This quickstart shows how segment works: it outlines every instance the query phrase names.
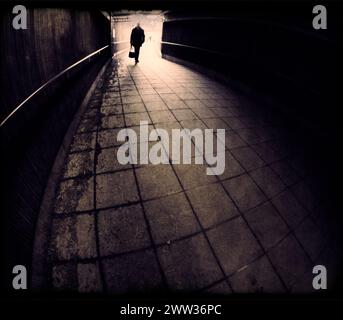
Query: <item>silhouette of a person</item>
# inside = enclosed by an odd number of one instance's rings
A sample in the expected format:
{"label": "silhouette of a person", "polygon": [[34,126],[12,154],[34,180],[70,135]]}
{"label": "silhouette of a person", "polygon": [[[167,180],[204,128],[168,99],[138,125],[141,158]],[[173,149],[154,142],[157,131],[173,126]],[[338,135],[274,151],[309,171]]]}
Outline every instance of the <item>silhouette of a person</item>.
{"label": "silhouette of a person", "polygon": [[139,56],[140,48],[144,42],[145,40],[145,36],[144,31],[140,26],[140,22],[139,24],[138,22],[136,27],[132,29],[130,40],[131,46],[133,46],[135,50],[135,62],[138,63],[139,61]]}

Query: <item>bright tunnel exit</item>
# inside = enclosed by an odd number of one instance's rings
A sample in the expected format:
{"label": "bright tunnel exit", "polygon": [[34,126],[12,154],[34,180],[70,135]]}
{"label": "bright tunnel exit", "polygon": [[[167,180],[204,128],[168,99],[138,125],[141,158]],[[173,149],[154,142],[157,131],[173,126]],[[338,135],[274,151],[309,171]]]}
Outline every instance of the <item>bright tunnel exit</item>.
{"label": "bright tunnel exit", "polygon": [[120,11],[111,12],[111,30],[112,52],[113,58],[127,55],[131,47],[130,42],[130,38],[132,30],[139,23],[141,28],[144,30],[145,37],[145,41],[142,46],[140,52],[140,58],[142,62],[150,63],[154,60],[161,57],[161,45],[163,22],[163,15],[161,11],[131,11],[124,10]]}

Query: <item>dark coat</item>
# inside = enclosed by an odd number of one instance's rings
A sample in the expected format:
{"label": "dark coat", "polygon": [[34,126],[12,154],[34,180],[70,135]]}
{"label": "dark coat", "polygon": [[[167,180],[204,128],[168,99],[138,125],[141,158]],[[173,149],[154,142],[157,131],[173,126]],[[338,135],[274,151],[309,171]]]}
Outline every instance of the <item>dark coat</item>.
{"label": "dark coat", "polygon": [[130,40],[131,45],[135,46],[139,46],[139,47],[143,44],[145,40],[145,36],[144,31],[143,29],[139,27],[136,27],[132,29]]}

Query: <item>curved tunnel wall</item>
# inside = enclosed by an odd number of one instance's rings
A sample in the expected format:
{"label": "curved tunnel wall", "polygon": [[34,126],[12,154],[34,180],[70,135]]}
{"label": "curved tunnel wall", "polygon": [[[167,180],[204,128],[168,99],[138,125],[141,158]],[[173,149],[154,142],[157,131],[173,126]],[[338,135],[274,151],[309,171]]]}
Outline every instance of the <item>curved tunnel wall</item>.
{"label": "curved tunnel wall", "polygon": [[18,104],[38,87],[57,74],[80,59],[103,46],[108,44],[109,38],[108,20],[98,11],[90,12],[86,11],[59,9],[28,9],[28,24],[26,30],[16,30],[11,26],[14,15],[10,12],[3,13],[1,32],[3,44],[1,52],[1,73],[2,77],[1,86],[6,95],[1,95],[1,119],[7,114]]}
{"label": "curved tunnel wall", "polygon": [[[5,265],[9,268],[21,263],[30,269],[35,225],[43,194],[51,168],[64,136],[76,111],[99,71],[110,56],[110,49],[98,56],[74,69],[38,94],[1,128],[1,147],[3,178],[2,206],[4,210],[2,218],[6,227],[2,234],[5,245]],[[16,30],[12,28],[12,9],[2,12],[1,31],[1,120],[29,95],[49,79],[79,60],[102,47],[110,44],[110,21],[99,11],[86,11],[63,9],[37,9],[28,9],[28,30]],[[12,270],[4,270],[3,275],[7,287]]]}
{"label": "curved tunnel wall", "polygon": [[[165,58],[175,59],[179,61],[190,62],[213,70],[220,74],[230,77],[233,84],[239,83],[251,88],[269,101],[276,102],[301,122],[312,128],[332,127],[332,113],[327,112],[323,113],[323,108],[334,110],[335,106],[335,88],[329,85],[336,72],[336,44],[330,29],[317,31],[312,28],[312,9],[311,5],[296,8],[292,11],[292,5],[281,5],[276,7],[270,6],[262,12],[258,7],[249,7],[249,11],[236,5],[225,9],[222,15],[220,8],[214,12],[189,12],[171,11],[166,13],[163,28],[163,41],[201,48],[205,50],[162,43],[162,53]],[[334,19],[331,8],[330,23],[334,31]]]}

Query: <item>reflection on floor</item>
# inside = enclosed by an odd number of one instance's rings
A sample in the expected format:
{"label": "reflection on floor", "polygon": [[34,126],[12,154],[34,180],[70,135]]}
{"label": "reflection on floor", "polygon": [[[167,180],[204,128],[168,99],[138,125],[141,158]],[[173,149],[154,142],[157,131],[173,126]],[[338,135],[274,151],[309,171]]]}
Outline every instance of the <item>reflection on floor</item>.
{"label": "reflection on floor", "polygon": [[[246,99],[229,88],[182,66],[159,58],[148,61],[142,56],[140,64],[135,65],[125,57],[108,68],[105,78],[96,90],[84,114],[70,149],[56,199],[48,257],[51,273],[51,285],[58,289],[115,293],[158,291],[199,291],[215,293],[250,292],[312,292],[312,269],[315,264],[324,264],[329,268],[334,252],[328,244],[329,232],[314,171],[307,164],[300,137],[295,137],[280,117]],[[122,165],[117,162],[116,151],[121,144],[116,139],[118,130],[127,126],[137,130],[140,120],[146,120],[154,127],[170,130],[174,128],[226,128],[226,170],[221,176],[206,176],[206,165]]]}

